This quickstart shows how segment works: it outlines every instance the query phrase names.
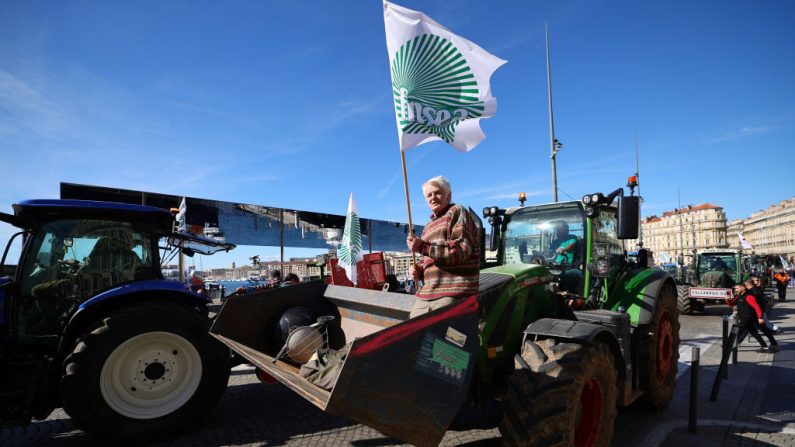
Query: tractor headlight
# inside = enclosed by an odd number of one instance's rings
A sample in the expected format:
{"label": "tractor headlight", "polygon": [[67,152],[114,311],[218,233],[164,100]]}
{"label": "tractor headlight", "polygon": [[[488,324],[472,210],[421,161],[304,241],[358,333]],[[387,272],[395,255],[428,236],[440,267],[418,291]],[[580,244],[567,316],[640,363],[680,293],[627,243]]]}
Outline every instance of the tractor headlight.
{"label": "tractor headlight", "polygon": [[590,218],[594,218],[598,216],[599,212],[598,208],[594,206],[586,206],[585,211],[586,217]]}
{"label": "tractor headlight", "polygon": [[598,204],[602,203],[605,199],[605,197],[600,193],[596,193],[591,195],[591,200],[593,204]]}

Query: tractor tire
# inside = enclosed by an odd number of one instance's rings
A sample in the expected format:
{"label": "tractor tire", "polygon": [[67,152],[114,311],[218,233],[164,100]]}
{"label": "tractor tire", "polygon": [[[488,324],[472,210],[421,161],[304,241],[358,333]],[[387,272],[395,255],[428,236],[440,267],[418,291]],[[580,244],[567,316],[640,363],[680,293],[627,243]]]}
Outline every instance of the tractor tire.
{"label": "tractor tire", "polygon": [[693,304],[689,296],[690,286],[684,285],[686,286],[679,285],[677,288],[677,296],[678,300],[677,304],[678,310],[681,314],[692,314],[694,309],[693,308]]}
{"label": "tractor tire", "polygon": [[612,353],[606,345],[599,343],[584,345],[572,343],[561,343],[554,340],[543,340],[536,343],[526,340],[521,354],[515,356],[515,370],[507,379],[507,391],[503,399],[503,417],[499,427],[505,445],[522,446],[609,446],[613,436],[617,397],[617,374]]}
{"label": "tractor tire", "polygon": [[62,393],[63,407],[77,426],[114,443],[143,443],[198,424],[217,402],[226,388],[230,372],[228,349],[208,334],[209,320],[191,307],[167,302],[144,302],[117,310],[89,327],[78,339],[72,353],[63,362]]}
{"label": "tractor tire", "polygon": [[652,321],[648,324],[639,326],[637,330],[638,336],[638,372],[641,388],[645,394],[640,400],[641,404],[655,410],[660,410],[666,408],[672,398],[675,386],[678,364],[680,339],[679,334],[680,324],[674,289],[670,287],[663,287],[657,299]]}

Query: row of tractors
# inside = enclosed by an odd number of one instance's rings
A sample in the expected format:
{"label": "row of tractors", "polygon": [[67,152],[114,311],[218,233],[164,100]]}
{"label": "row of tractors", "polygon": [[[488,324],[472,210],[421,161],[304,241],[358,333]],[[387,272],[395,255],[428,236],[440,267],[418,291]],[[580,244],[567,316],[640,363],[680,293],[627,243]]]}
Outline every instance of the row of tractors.
{"label": "row of tractors", "polygon": [[[31,200],[14,205],[14,214],[0,214],[0,219],[20,229],[6,248],[2,264],[17,237],[22,250],[14,273],[0,279],[0,400],[0,416],[6,426],[46,418],[55,407],[63,407],[77,426],[114,442],[145,442],[194,425],[210,412],[228,384],[230,357],[239,356],[257,367],[259,373],[283,384],[322,410],[361,422],[396,438],[418,445],[437,445],[463,406],[500,404],[504,415],[498,427],[509,444],[601,446],[610,444],[617,407],[633,405],[653,409],[663,409],[672,398],[677,370],[679,331],[676,280],[668,273],[651,267],[645,250],[628,257],[624,241],[638,238],[639,199],[630,180],[628,196],[622,186],[609,194],[589,193],[582,200],[534,206],[489,207],[482,210],[491,230],[480,224],[483,254],[478,295],[413,319],[407,317],[414,297],[406,293],[341,286],[318,281],[230,296],[214,319],[209,316],[207,300],[176,282],[164,280],[160,266],[166,250],[196,250],[197,241],[173,232],[174,216],[168,211],[147,206],[68,200]],[[294,354],[309,341],[313,350],[348,353],[330,388],[315,387],[301,372],[306,356]],[[578,244],[572,259],[561,260],[552,250],[562,222]]]}

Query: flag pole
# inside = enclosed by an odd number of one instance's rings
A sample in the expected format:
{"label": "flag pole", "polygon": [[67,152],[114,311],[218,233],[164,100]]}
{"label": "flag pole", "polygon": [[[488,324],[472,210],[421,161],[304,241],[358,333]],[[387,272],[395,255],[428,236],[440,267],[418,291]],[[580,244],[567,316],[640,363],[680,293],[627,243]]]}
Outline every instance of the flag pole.
{"label": "flag pole", "polygon": [[[404,184],[408,216],[409,232],[410,236],[415,236],[414,229],[412,221],[412,216],[410,204],[409,193],[409,189],[407,177],[407,173],[405,157],[405,152],[402,150],[400,150],[401,156],[402,169]],[[416,263],[415,253],[411,250],[412,264]]]}

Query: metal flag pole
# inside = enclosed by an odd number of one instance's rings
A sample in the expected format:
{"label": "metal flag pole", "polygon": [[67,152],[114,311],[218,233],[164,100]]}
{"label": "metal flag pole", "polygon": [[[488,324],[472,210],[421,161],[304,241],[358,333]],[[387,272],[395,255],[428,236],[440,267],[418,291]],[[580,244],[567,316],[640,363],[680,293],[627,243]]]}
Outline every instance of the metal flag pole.
{"label": "metal flag pole", "polygon": [[[409,232],[410,236],[415,236],[412,220],[412,215],[411,211],[409,193],[409,189],[407,177],[407,173],[405,157],[405,152],[402,150],[400,150],[401,156],[402,169],[404,184],[408,216]],[[411,254],[412,260],[412,264],[416,264],[416,259],[415,254],[412,250]]]}
{"label": "metal flag pole", "polygon": [[552,173],[553,200],[556,204],[558,201],[557,179],[556,170],[556,143],[554,131],[554,127],[552,101],[552,94],[551,77],[550,60],[549,41],[547,25],[545,22],[546,48],[547,76],[548,78],[548,91],[549,115],[550,137],[551,163]]}

